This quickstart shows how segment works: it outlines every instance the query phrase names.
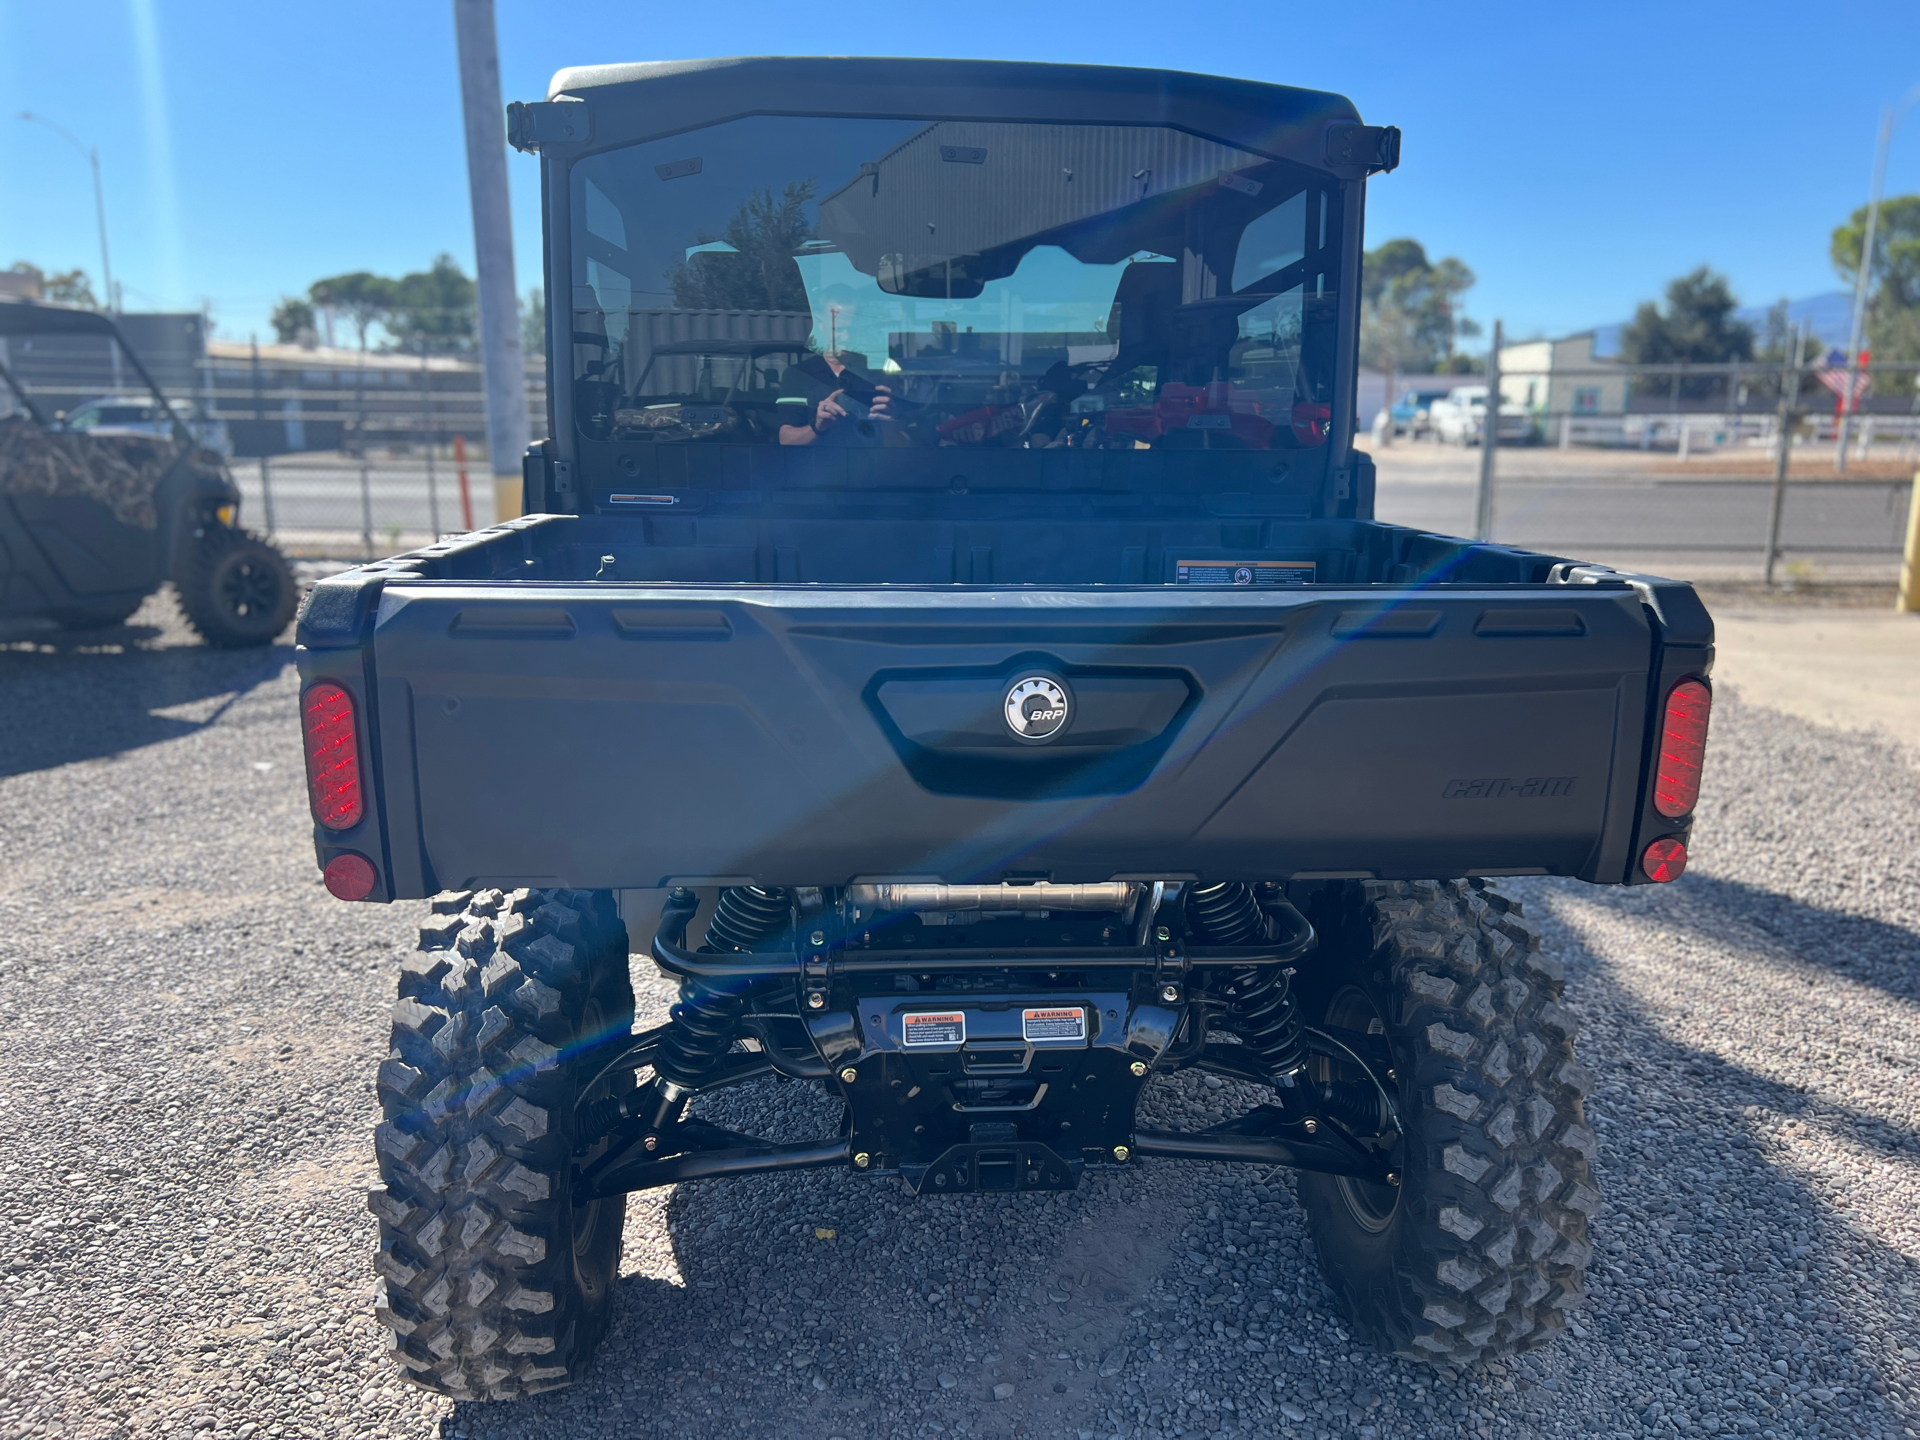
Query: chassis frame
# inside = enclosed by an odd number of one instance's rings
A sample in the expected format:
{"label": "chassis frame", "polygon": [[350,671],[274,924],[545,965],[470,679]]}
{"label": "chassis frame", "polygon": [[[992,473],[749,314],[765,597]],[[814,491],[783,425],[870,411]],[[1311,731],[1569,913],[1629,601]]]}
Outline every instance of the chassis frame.
{"label": "chassis frame", "polygon": [[[597,1157],[575,1173],[575,1204],[690,1180],[842,1165],[859,1174],[899,1176],[914,1195],[1074,1188],[1087,1168],[1121,1168],[1141,1157],[1255,1163],[1397,1186],[1405,1138],[1392,1083],[1394,1059],[1383,1036],[1302,1026],[1307,1053],[1359,1071],[1378,1101],[1376,1132],[1358,1134],[1329,1087],[1276,1084],[1276,1100],[1200,1131],[1137,1128],[1134,1107],[1147,1079],[1191,1068],[1246,1082],[1273,1084],[1240,1044],[1208,1034],[1223,975],[1292,967],[1316,945],[1314,929],[1301,915],[1276,942],[1238,946],[1188,945],[1176,905],[1160,924],[1145,906],[1137,945],[870,949],[870,935],[841,928],[831,906],[799,944],[777,952],[700,953],[688,948],[686,931],[699,903],[691,891],[671,893],[650,947],[653,960],[665,973],[750,997],[741,1023],[759,1049],[731,1054],[696,1087],[675,1087],[669,1115],[622,1116]],[[1083,1052],[1086,1089],[1072,1083],[1065,1103],[1049,1107],[1061,1131],[1037,1140],[1005,1115],[1039,1105],[953,1105],[967,1134],[909,1160],[895,1149],[913,1150],[901,1123],[888,1123],[887,1098],[929,1082],[923,1057],[907,1055],[883,1024],[860,1026],[861,1009],[878,1010],[859,982],[904,975],[1039,977],[1104,1009],[1109,1021]],[[684,1116],[686,1099],[771,1074],[838,1087],[847,1103],[839,1139],[780,1144]],[[674,1021],[632,1035],[600,1063],[594,1080],[651,1066]],[[798,1025],[812,1044],[785,1044],[777,1031]],[[1064,1146],[1059,1137],[1076,1125],[1083,1144]]]}

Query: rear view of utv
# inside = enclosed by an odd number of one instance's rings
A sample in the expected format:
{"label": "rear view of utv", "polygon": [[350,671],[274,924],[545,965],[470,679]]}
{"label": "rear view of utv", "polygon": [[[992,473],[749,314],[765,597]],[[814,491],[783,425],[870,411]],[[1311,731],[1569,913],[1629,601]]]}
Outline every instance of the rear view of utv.
{"label": "rear view of utv", "polygon": [[[1580,1299],[1598,1193],[1562,973],[1493,876],[1550,874],[1610,885],[1672,881],[1684,867],[1710,702],[1711,622],[1687,585],[1374,521],[1372,463],[1353,447],[1364,189],[1398,160],[1399,138],[1332,94],[1156,71],[923,60],[761,59],[563,70],[545,102],[510,107],[510,138],[543,162],[552,436],[527,455],[525,517],[334,577],[315,589],[298,628],[317,859],[342,900],[434,897],[379,1069],[379,1312],[395,1359],[421,1384],[460,1398],[510,1398],[568,1383],[607,1328],[627,1192],[681,1181],[821,1166],[928,1198],[1066,1190],[1125,1167],[1187,1161],[1293,1167],[1328,1281],[1359,1334],[1406,1358],[1456,1366],[1551,1339]],[[814,1082],[845,1102],[837,1136],[803,1143],[731,1132],[692,1116],[696,1096],[773,1073]],[[1150,1130],[1135,1119],[1142,1089],[1191,1067],[1265,1087],[1249,1113],[1197,1133]],[[669,1021],[635,1032],[630,951],[679,980]]]}

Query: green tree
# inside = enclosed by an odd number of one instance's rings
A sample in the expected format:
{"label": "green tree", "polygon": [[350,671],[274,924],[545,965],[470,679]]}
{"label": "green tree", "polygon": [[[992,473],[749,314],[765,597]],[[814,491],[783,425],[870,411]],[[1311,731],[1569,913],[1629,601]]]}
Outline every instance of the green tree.
{"label": "green tree", "polygon": [[529,290],[521,306],[522,345],[524,354],[545,357],[547,348],[547,322],[544,289],[539,286]]}
{"label": "green tree", "polygon": [[317,340],[316,314],[313,305],[303,298],[284,295],[271,313],[270,320],[280,344],[295,344],[311,347]]}
{"label": "green tree", "polygon": [[1417,240],[1402,238],[1388,241],[1363,256],[1361,362],[1376,368],[1418,372],[1446,370],[1453,363],[1456,338],[1479,334],[1478,326],[1458,314],[1460,298],[1476,281],[1467,265],[1452,256],[1432,263]]}
{"label": "green tree", "polygon": [[[1877,218],[1873,259],[1868,291],[1867,344],[1877,359],[1909,361],[1920,359],[1920,195],[1904,195],[1883,200]],[[1830,253],[1836,272],[1851,286],[1857,284],[1860,260],[1865,238],[1866,207],[1862,207],[1832,233]]]}
{"label": "green tree", "polygon": [[397,298],[397,282],[362,270],[315,281],[308,291],[312,305],[344,314],[356,328],[360,348],[366,350],[369,330],[393,311]]}
{"label": "green tree", "polygon": [[16,261],[10,268],[12,273],[28,276],[39,288],[42,300],[97,311],[104,308],[96,297],[87,274],[81,269],[49,273],[28,261]]}
{"label": "green tree", "polygon": [[399,346],[412,352],[458,352],[471,350],[474,346],[476,287],[449,254],[438,255],[429,270],[410,273],[391,283],[391,298],[381,323]]}
{"label": "green tree", "polygon": [[1621,359],[1633,364],[1719,363],[1752,359],[1755,336],[1751,327],[1731,317],[1738,304],[1726,278],[1703,266],[1668,283],[1664,307],[1644,301],[1620,334]]}
{"label": "green tree", "polygon": [[805,311],[809,308],[800,273],[792,257],[814,233],[805,211],[817,192],[817,180],[789,182],[777,199],[769,186],[754,191],[725,226],[724,238],[702,234],[697,243],[708,246],[723,238],[729,248],[693,254],[669,267],[666,276],[676,305],[682,308]]}

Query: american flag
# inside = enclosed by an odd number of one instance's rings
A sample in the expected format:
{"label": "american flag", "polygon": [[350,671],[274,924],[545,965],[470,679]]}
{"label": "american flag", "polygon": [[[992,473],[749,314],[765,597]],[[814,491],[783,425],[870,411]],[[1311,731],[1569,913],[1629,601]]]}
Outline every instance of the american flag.
{"label": "american flag", "polygon": [[1860,369],[1853,377],[1850,394],[1846,355],[1838,348],[1829,351],[1822,368],[1815,370],[1816,378],[1843,403],[1850,398],[1855,405],[1870,392],[1873,381],[1868,369],[1871,356],[1869,351],[1862,351],[1859,357]]}

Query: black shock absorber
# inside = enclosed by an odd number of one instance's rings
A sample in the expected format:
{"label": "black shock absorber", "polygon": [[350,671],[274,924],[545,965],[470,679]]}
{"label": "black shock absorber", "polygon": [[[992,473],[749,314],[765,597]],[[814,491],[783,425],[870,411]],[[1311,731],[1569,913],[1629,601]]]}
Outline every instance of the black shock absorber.
{"label": "black shock absorber", "polygon": [[[670,1009],[671,1028],[662,1037],[654,1066],[657,1075],[691,1091],[721,1064],[738,1036],[745,1002],[741,995],[713,982],[689,976],[680,979],[680,1001]],[[790,927],[791,897],[786,889],[741,886],[722,889],[715,911],[708,922],[704,952],[750,951]]]}
{"label": "black shock absorber", "polygon": [[[1271,965],[1234,971],[1231,982],[1232,995],[1225,1018],[1226,1026],[1259,1056],[1267,1072],[1275,1077],[1295,1075],[1305,1064],[1298,1005],[1292,995],[1290,981],[1282,966]],[[1219,945],[1245,945],[1266,937],[1266,918],[1252,888],[1240,881],[1199,884],[1190,891],[1188,917],[1205,939]]]}
{"label": "black shock absorber", "polygon": [[1281,966],[1265,966],[1239,971],[1234,978],[1235,995],[1226,1016],[1228,1028],[1260,1057],[1268,1074],[1275,1077],[1294,1075],[1304,1067],[1305,1057],[1298,1004],[1292,994],[1289,976]]}
{"label": "black shock absorber", "polygon": [[[683,1104],[723,1063],[739,1033],[745,998],[725,983],[684,975],[680,982],[680,1000],[669,1009],[670,1025],[661,1037],[653,1061],[654,1079],[647,1085],[624,1096],[583,1107],[582,1126],[587,1136],[607,1133],[623,1120],[646,1116],[648,1129],[658,1129],[670,1122]],[[751,951],[787,930],[791,922],[791,895],[786,889],[744,886],[724,888],[708,924],[702,952]]]}

